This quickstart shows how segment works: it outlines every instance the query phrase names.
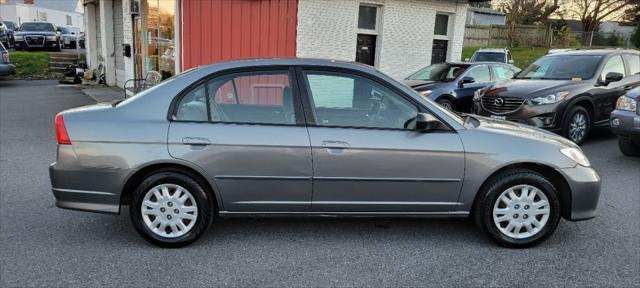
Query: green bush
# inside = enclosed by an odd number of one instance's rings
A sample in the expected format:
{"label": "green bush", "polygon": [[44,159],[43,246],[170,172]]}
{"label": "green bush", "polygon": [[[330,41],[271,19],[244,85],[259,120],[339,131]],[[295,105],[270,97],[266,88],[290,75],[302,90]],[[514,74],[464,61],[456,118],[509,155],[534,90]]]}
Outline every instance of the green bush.
{"label": "green bush", "polygon": [[637,47],[640,48],[640,24],[636,29],[634,34],[633,34],[631,38],[631,42]]}
{"label": "green bush", "polygon": [[33,52],[15,51],[10,53],[10,57],[11,63],[16,66],[16,77],[23,78],[35,78],[48,77],[49,71],[49,54],[45,52]]}

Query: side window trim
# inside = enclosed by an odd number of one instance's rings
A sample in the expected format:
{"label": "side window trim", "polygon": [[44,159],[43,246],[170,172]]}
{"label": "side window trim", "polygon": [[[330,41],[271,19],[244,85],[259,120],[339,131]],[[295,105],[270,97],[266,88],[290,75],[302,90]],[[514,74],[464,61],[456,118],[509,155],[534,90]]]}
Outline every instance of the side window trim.
{"label": "side window trim", "polygon": [[[219,71],[205,76],[189,85],[174,97],[169,107],[167,118],[168,122],[192,123],[227,124],[238,125],[256,125],[279,126],[307,126],[305,119],[301,101],[301,97],[297,74],[294,66],[289,65],[285,66],[277,65],[278,66],[250,67],[235,68]],[[210,97],[216,97],[209,92],[208,83],[217,78],[235,74],[249,73],[254,72],[267,72],[270,71],[281,71],[289,76],[289,82],[291,87],[294,110],[295,124],[264,123],[242,122],[224,122],[211,120],[210,105]],[[208,120],[202,121],[180,120],[176,119],[178,109],[178,105],[183,98],[201,85],[205,86]],[[234,82],[233,86],[237,104],[239,101]]]}

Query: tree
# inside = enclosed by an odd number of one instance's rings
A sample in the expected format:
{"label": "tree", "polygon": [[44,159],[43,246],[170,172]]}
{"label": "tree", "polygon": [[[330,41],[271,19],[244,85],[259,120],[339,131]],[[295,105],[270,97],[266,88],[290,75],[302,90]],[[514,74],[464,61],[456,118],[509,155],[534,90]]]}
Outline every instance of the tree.
{"label": "tree", "polygon": [[506,21],[508,25],[519,24],[531,25],[532,24],[542,24],[546,23],[551,15],[557,11],[560,7],[557,0],[506,0],[498,4],[499,10],[507,14]]}
{"label": "tree", "polygon": [[629,0],[627,9],[624,10],[623,21],[634,24],[640,24],[640,0]]}
{"label": "tree", "polygon": [[574,15],[579,18],[582,24],[583,31],[597,31],[601,22],[607,19],[619,18],[620,13],[623,12],[625,8],[629,8],[629,3],[636,0],[573,0],[572,10]]}

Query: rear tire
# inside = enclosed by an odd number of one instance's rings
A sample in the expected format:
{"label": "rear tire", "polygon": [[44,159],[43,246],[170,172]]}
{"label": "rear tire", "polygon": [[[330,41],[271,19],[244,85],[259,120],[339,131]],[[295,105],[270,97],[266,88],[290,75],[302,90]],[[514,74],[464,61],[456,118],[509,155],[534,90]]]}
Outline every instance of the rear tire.
{"label": "rear tire", "polygon": [[198,239],[210,225],[214,210],[210,196],[198,181],[177,169],[163,169],[155,172],[144,179],[138,186],[133,193],[130,206],[130,216],[134,227],[143,238],[153,244],[163,247],[180,247],[188,245]]}
{"label": "rear tire", "polygon": [[479,192],[474,208],[473,214],[477,227],[493,241],[502,246],[513,248],[524,248],[534,246],[544,241],[555,231],[560,219],[560,203],[557,191],[552,183],[542,175],[534,171],[526,169],[517,169],[501,173],[491,178],[483,190]]}
{"label": "rear tire", "polygon": [[568,139],[579,145],[583,143],[587,138],[589,134],[591,127],[591,117],[589,112],[584,107],[580,106],[572,106],[568,111],[564,119],[563,124],[563,136]]}
{"label": "rear tire", "polygon": [[631,139],[624,137],[618,137],[618,142],[620,151],[625,155],[627,156],[638,157],[640,156],[640,145],[635,144]]}

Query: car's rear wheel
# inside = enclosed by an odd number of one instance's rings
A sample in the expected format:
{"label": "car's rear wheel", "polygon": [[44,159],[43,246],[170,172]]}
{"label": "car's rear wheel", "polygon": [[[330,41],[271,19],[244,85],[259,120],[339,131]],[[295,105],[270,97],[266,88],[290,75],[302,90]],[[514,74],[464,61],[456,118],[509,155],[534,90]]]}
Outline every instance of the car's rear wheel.
{"label": "car's rear wheel", "polygon": [[573,106],[568,112],[563,123],[563,136],[577,144],[582,144],[586,140],[591,128],[591,118],[589,113],[584,107],[580,106]]}
{"label": "car's rear wheel", "polygon": [[455,111],[455,107],[452,101],[448,99],[438,99],[437,102],[438,104],[447,109],[451,111]]}
{"label": "car's rear wheel", "polygon": [[550,181],[537,172],[525,169],[518,169],[513,171],[500,174],[492,178],[478,197],[473,211],[477,226],[493,241],[500,245],[513,248],[523,248],[536,245],[548,238],[555,231],[560,219],[560,204],[556,189]]}
{"label": "car's rear wheel", "polygon": [[618,142],[620,151],[625,155],[628,156],[640,156],[640,146],[635,143],[630,139],[626,137],[618,137]]}
{"label": "car's rear wheel", "polygon": [[163,170],[149,176],[140,183],[134,192],[130,209],[131,220],[136,229],[145,239],[154,244],[165,247],[180,247],[190,244],[202,235],[211,222],[212,212],[211,202],[207,193],[200,183],[186,174],[173,170]]}

